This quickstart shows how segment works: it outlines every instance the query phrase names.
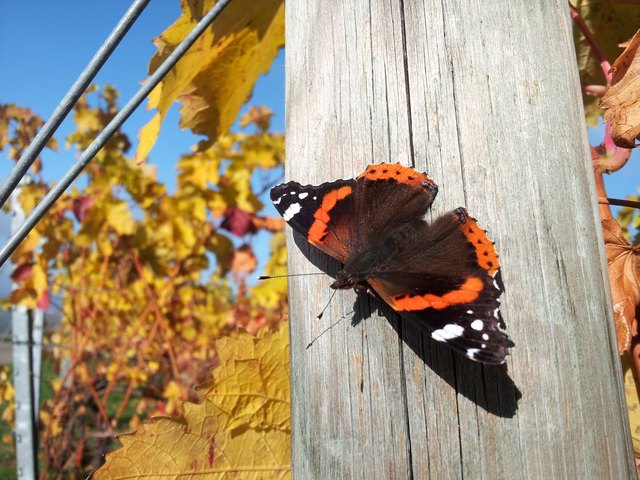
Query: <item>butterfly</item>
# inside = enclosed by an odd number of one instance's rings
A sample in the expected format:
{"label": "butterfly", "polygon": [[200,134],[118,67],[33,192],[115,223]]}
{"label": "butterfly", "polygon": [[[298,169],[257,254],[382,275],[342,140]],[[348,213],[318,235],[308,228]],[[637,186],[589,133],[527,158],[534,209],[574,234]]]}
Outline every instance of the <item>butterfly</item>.
{"label": "butterfly", "polygon": [[315,186],[289,182],[274,187],[270,194],[272,202],[287,223],[310,243],[343,264],[330,288],[337,289],[354,289],[370,293],[384,301],[403,318],[411,322],[436,341],[441,342],[475,361],[490,364],[502,364],[514,344],[503,331],[499,314],[501,287],[497,280],[500,265],[494,244],[464,208],[460,207],[429,222],[424,219],[438,192],[438,187],[427,174],[399,164],[382,163],[368,166],[356,179],[342,179]]}

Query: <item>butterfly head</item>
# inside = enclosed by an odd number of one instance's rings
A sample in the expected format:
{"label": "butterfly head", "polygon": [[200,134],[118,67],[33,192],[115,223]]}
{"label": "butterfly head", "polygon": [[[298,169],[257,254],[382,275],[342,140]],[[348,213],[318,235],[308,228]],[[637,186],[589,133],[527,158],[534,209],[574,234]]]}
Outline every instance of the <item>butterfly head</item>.
{"label": "butterfly head", "polygon": [[333,289],[346,289],[355,288],[362,281],[357,273],[348,271],[346,268],[336,273],[336,281],[329,286]]}
{"label": "butterfly head", "polygon": [[343,269],[336,274],[336,280],[330,287],[334,289],[348,289],[353,288],[367,290],[368,288],[367,280],[371,275],[372,269],[380,259],[380,253],[376,250],[372,250],[357,254],[348,260]]}

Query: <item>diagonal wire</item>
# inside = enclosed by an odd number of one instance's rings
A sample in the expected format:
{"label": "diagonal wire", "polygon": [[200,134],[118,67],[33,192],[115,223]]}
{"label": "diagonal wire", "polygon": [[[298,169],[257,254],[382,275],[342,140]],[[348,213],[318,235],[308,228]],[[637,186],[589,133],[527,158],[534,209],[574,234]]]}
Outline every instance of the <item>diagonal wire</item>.
{"label": "diagonal wire", "polygon": [[3,265],[20,243],[29,233],[74,180],[114,133],[142,102],[153,89],[157,85],[231,0],[219,0],[149,78],[140,89],[97,136],[72,167],[63,177],[45,196],[39,204],[34,207],[18,230],[14,232],[0,252],[0,267]]}
{"label": "diagonal wire", "polygon": [[39,131],[34,139],[10,172],[8,177],[0,188],[0,208],[4,205],[14,190],[64,119],[118,45],[122,39],[140,15],[150,0],[136,0],[126,12],[113,30],[58,105],[49,119]]}

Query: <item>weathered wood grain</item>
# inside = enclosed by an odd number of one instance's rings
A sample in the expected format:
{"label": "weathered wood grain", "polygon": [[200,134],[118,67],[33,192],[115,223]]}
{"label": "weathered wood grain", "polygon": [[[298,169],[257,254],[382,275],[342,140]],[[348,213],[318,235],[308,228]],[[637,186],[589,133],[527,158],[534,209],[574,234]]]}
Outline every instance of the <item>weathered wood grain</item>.
{"label": "weathered wood grain", "polygon": [[[358,175],[368,163],[397,161],[427,171],[440,187],[434,215],[464,204],[497,243],[505,288],[502,310],[509,334],[516,344],[505,368],[485,367],[465,360],[399,321],[387,307],[351,292],[339,292],[321,320],[314,320],[331,294],[329,275],[290,279],[290,314],[292,382],[293,470],[295,478],[465,478],[470,479],[635,478],[617,351],[615,345],[602,244],[566,1],[539,2],[399,0],[356,0],[349,2],[286,0],[286,73],[287,178],[310,184]],[[290,272],[335,271],[340,266],[289,233]],[[307,349],[308,342],[343,317]]]}

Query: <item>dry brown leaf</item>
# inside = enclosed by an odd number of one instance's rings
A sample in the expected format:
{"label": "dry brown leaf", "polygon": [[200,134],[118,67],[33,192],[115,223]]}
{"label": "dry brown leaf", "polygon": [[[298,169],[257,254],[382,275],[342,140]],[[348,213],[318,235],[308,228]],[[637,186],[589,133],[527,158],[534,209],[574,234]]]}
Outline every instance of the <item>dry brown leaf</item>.
{"label": "dry brown leaf", "polygon": [[637,324],[636,313],[640,303],[640,249],[632,245],[625,239],[621,228],[615,219],[609,218],[602,221],[611,287],[617,338],[620,353],[630,350],[632,336],[637,335]]}
{"label": "dry brown leaf", "polygon": [[632,148],[636,147],[636,141],[640,136],[640,56],[637,51],[640,46],[640,29],[628,43],[625,49],[611,67],[612,78],[611,85],[602,97],[600,105],[605,111],[604,120],[611,123],[613,140],[617,146],[625,148]]}

